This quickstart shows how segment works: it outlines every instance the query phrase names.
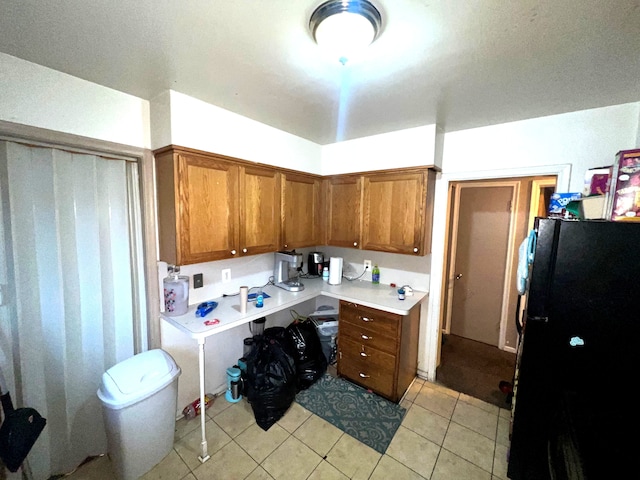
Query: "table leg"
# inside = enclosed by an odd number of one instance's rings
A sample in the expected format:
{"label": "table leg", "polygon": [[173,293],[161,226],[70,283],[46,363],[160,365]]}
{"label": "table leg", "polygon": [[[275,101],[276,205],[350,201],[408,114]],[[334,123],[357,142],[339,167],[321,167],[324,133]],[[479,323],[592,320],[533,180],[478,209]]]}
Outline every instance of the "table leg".
{"label": "table leg", "polygon": [[201,444],[201,454],[198,459],[203,463],[207,461],[211,457],[208,453],[208,444],[206,438],[206,429],[205,424],[206,420],[205,385],[205,376],[204,359],[205,361],[204,353],[205,339],[198,339],[199,355],[199,372],[200,394],[200,400],[201,410],[200,414],[202,439]]}

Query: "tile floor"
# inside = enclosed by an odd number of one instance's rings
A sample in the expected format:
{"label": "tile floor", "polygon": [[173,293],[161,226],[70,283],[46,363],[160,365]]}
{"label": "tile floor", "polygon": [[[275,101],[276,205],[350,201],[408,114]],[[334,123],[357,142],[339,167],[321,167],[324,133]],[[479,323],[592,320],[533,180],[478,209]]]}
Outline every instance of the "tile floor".
{"label": "tile floor", "polygon": [[[202,464],[198,459],[201,438],[199,417],[188,421],[182,419],[177,422],[175,447],[165,459],[144,476],[143,480],[265,479],[310,480],[357,479],[498,480],[506,480],[509,419],[509,411],[435,384],[417,378],[401,402],[408,412],[384,455],[361,443],[294,402],[284,416],[266,432],[257,426],[251,407],[245,400],[232,404],[219,396],[207,412],[207,437],[210,459]],[[102,456],[84,465],[67,479],[105,480],[114,478],[108,457]]]}

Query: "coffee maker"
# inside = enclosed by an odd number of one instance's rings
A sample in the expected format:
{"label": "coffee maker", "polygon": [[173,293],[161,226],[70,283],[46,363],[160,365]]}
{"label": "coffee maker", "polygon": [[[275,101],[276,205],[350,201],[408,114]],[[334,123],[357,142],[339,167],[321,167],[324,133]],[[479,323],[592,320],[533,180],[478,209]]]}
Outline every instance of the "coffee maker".
{"label": "coffee maker", "polygon": [[295,292],[304,290],[304,285],[298,279],[298,275],[290,276],[290,270],[295,269],[302,268],[302,254],[296,253],[294,249],[293,251],[279,251],[275,253],[274,282],[275,286],[282,288],[286,290]]}
{"label": "coffee maker", "polygon": [[311,252],[308,256],[308,275],[313,276],[322,276],[322,273],[324,261],[324,256],[322,252]]}

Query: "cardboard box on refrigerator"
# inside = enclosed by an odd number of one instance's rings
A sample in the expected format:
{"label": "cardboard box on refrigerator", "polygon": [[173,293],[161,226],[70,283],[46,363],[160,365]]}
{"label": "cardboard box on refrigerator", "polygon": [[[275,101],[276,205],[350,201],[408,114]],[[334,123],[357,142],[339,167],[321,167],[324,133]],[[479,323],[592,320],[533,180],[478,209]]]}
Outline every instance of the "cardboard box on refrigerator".
{"label": "cardboard box on refrigerator", "polygon": [[613,166],[607,198],[606,212],[607,219],[614,221],[623,221],[640,222],[640,149],[619,151],[616,156],[616,161]]}

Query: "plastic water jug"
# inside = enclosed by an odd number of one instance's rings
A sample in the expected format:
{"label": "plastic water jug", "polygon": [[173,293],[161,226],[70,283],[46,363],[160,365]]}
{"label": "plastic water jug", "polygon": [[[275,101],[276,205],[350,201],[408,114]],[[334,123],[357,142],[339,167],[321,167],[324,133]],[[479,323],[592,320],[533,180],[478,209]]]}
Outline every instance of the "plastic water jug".
{"label": "plastic water jug", "polygon": [[170,316],[177,316],[186,314],[188,310],[189,290],[189,276],[179,276],[180,267],[173,267],[169,266],[169,276],[163,279],[164,293],[165,310],[164,314]]}

